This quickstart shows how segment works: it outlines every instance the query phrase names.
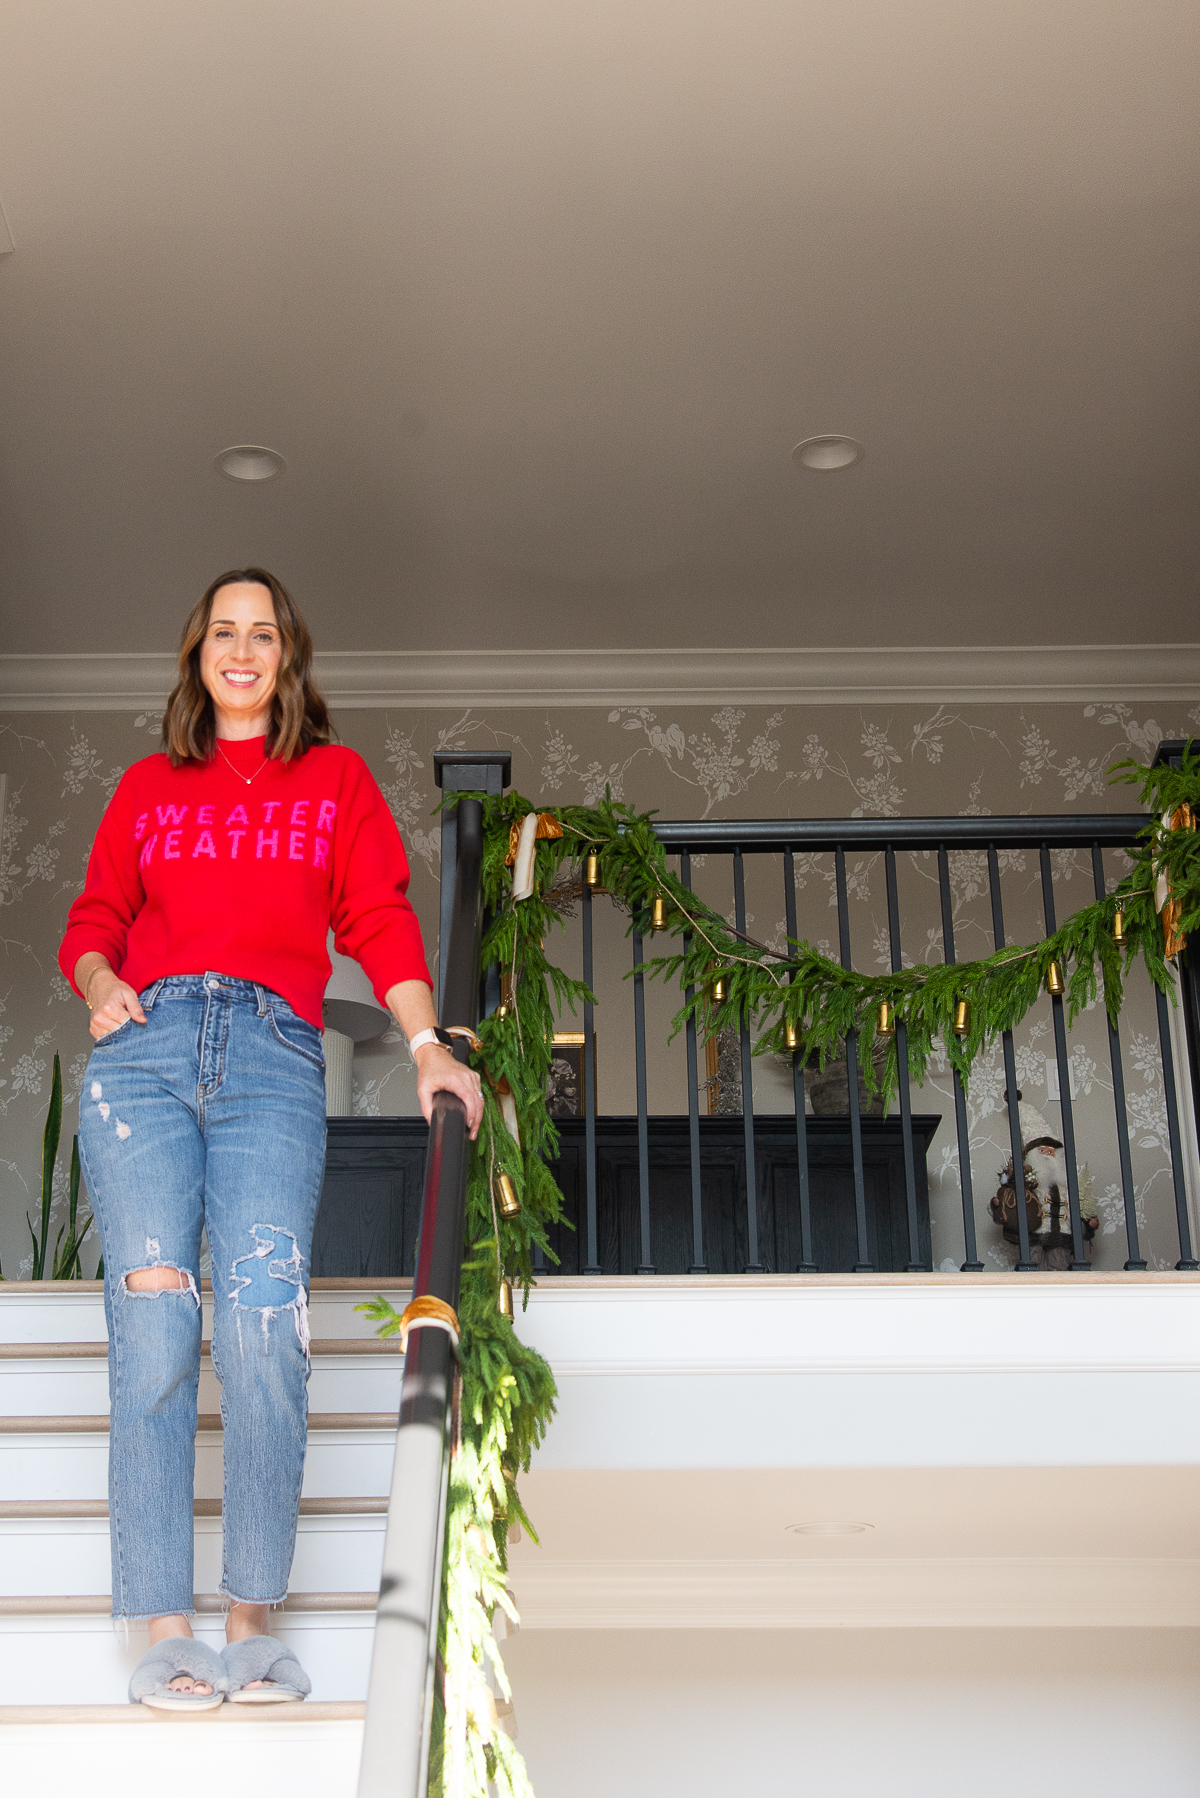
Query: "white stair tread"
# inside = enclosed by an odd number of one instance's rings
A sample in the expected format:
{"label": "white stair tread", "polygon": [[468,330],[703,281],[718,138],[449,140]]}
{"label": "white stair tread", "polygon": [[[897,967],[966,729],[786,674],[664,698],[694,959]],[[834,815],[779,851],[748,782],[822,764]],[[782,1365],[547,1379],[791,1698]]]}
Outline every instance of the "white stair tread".
{"label": "white stair tread", "polygon": [[[198,1713],[164,1713],[142,1705],[117,1704],[0,1705],[0,1726],[51,1724],[56,1727],[86,1724],[108,1724],[125,1726],[190,1723],[264,1723],[281,1720],[279,1711],[272,1716],[270,1708],[240,1705],[223,1705],[217,1710]],[[363,1720],[366,1702],[317,1702],[310,1699],[304,1702],[303,1711],[288,1709],[285,1720],[326,1721]]]}

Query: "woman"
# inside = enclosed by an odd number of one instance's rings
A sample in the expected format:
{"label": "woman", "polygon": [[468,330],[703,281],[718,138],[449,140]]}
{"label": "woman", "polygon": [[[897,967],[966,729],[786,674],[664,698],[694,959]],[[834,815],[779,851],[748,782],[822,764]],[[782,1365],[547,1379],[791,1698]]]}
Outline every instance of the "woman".
{"label": "woman", "polygon": [[[425,1117],[439,1089],[460,1096],[474,1137],[482,1114],[479,1079],[440,1043],[417,919],[405,896],[409,870],[395,823],[363,760],[333,743],[327,709],[311,682],[312,639],[290,596],[271,574],[254,567],[220,576],[189,615],[183,630],[179,678],[163,719],[164,753],[141,760],[125,773],[99,826],[83,892],[72,906],[59,964],[90,1009],[93,1049],[80,1095],[80,1159],[103,1246],[111,1405],[109,1484],[114,1616],[148,1621],[151,1647],[134,1674],[129,1697],[166,1709],[304,1697],[311,1685],[292,1655],[266,1634],[268,1610],[287,1595],[306,1445],[309,1251],[325,1161],[325,1105],[321,1027],[330,924],[339,950],[357,959],[411,1043]],[[227,1644],[221,1656],[192,1637],[194,1443],[201,1344],[200,1239],[205,1225],[213,1261],[213,1366],[220,1380],[224,1439],[223,1572]]]}

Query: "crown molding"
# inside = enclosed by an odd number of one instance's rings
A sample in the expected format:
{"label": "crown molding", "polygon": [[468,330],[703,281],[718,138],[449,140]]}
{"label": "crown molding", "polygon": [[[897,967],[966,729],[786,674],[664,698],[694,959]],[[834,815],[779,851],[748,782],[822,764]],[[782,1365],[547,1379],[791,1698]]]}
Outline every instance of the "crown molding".
{"label": "crown molding", "polygon": [[[499,650],[383,652],[327,652],[316,657],[316,679],[335,709],[491,707],[516,708],[721,705],[936,704],[1091,702],[1192,704],[1200,697],[1200,644],[789,649]],[[161,707],[175,675],[175,656],[167,653],[0,655],[0,712],[153,710]]]}
{"label": "crown molding", "polygon": [[887,1559],[860,1552],[800,1560],[554,1561],[517,1553],[510,1562],[510,1575],[523,1627],[535,1629],[1007,1628],[1194,1627],[1200,1623],[1200,1561],[1141,1558],[1025,1558]]}

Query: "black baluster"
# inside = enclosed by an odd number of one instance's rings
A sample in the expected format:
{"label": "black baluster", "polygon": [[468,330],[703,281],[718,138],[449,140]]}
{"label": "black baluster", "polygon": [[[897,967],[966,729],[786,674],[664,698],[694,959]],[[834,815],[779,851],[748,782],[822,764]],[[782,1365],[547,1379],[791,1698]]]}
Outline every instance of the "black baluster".
{"label": "black baluster", "polygon": [[1160,1044],[1174,1193],[1179,1237],[1180,1257],[1176,1264],[1177,1270],[1196,1271],[1200,1265],[1193,1257],[1184,1178],[1183,1159],[1173,1053],[1170,1034],[1169,1002],[1166,995],[1156,985],[1155,990],[1160,1039]]}
{"label": "black baluster", "polygon": [[[858,1259],[852,1271],[873,1272],[874,1268],[869,1258],[858,1078],[857,1032],[851,1029],[846,1038],[848,1100],[855,1198]],[[851,956],[847,888],[844,850],[839,846],[835,852],[835,871],[841,965],[849,971],[852,965]]]}
{"label": "black baluster", "polygon": [[[1018,1105],[1018,1092],[1012,1031],[1005,1030],[1002,1037],[1010,1143],[1013,1160],[1014,1206],[1018,1231],[1018,1259],[1015,1271],[1036,1271],[1036,1264],[1032,1263],[1026,1208],[1026,1192],[1024,1176],[1024,1156]],[[999,950],[1006,946],[997,852],[994,844],[989,844],[987,852],[992,916],[995,947]]]}
{"label": "black baluster", "polygon": [[[796,1272],[819,1272],[813,1258],[804,1072],[801,1055],[798,1050],[792,1053],[792,1068],[796,1125],[801,1243],[801,1259]],[[797,935],[794,859],[793,850],[787,849],[784,853],[786,930],[791,943],[795,942]]]}
{"label": "black baluster", "polygon": [[642,935],[636,928],[633,935],[634,995],[637,1099],[641,1260],[636,1270],[638,1274],[652,1274],[656,1271],[651,1259],[648,1136],[648,1109],[645,1027],[644,978],[642,970]]}
{"label": "black baluster", "polygon": [[[594,1027],[594,1006],[586,999],[583,1006],[584,1052],[585,1173],[586,1193],[586,1264],[582,1271],[588,1275],[597,1275],[602,1271],[598,1259],[597,1198],[596,1099]],[[582,896],[583,982],[589,993],[593,991],[593,893],[585,880]]]}
{"label": "black baluster", "polygon": [[[1085,1258],[1078,1186],[1077,1162],[1063,998],[1057,995],[1051,995],[1065,1158],[1067,1172],[1069,1211],[1074,1258],[1070,1264],[1071,1271],[1087,1271],[1090,1265]],[[1048,846],[1043,844],[1040,851],[1041,877],[1046,935],[1053,935],[1057,929],[1053,887],[1052,863]]]}
{"label": "black baluster", "polygon": [[[1105,1008],[1113,1082],[1114,1104],[1128,1253],[1124,1266],[1126,1271],[1146,1270],[1147,1262],[1141,1257],[1136,1214],[1136,1204],[1131,1159],[1121,1046],[1118,1026],[1113,1021]],[[1102,899],[1107,895],[1101,845],[1095,842],[1092,846],[1092,862],[1096,899]]]}
{"label": "black baluster", "polygon": [[[969,1133],[965,1096],[959,1071],[952,1068],[958,1149],[960,1166],[960,1192],[963,1218],[965,1258],[960,1271],[983,1271],[983,1263],[978,1260],[974,1212]],[[941,904],[944,960],[947,966],[955,963],[952,898],[949,878],[947,850],[940,846],[938,852],[939,884]]]}
{"label": "black baluster", "polygon": [[[746,1009],[742,1006],[739,1017],[739,1030],[741,1057],[742,1099],[746,1169],[746,1190],[748,1245],[748,1261],[745,1271],[750,1274],[762,1273],[765,1269],[759,1264],[757,1200],[751,1046]],[[734,847],[735,924],[738,932],[744,934],[746,926],[743,859],[740,847]]]}
{"label": "black baluster", "polygon": [[[910,1261],[904,1271],[928,1271],[927,1265],[920,1257],[919,1226],[912,1128],[910,1082],[905,1023],[896,1021],[896,1052],[904,1163]],[[894,848],[889,845],[885,851],[885,864],[891,965],[893,974],[902,970],[901,938]]]}
{"label": "black baluster", "polygon": [[[686,1027],[686,1037],[693,1236],[693,1263],[688,1271],[694,1275],[708,1272],[704,1261],[698,1093],[697,1036],[694,1016],[689,1016]],[[680,858],[680,881],[690,893],[691,889],[690,853],[683,851]],[[683,936],[685,957],[690,950],[692,937],[690,931]],[[685,996],[689,1006],[694,996],[694,986],[687,985]]]}

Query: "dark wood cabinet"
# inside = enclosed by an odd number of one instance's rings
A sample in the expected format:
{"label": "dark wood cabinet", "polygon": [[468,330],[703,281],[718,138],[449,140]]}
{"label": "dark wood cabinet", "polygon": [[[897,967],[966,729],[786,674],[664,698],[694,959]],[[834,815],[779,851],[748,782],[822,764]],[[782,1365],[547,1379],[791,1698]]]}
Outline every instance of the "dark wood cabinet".
{"label": "dark wood cabinet", "polygon": [[[427,1126],[418,1118],[329,1119],[326,1178],[313,1241],[313,1274],[390,1278],[412,1272],[422,1192]],[[702,1205],[705,1265],[713,1273],[743,1273],[747,1262],[745,1151],[741,1118],[701,1118]],[[807,1123],[814,1259],[823,1272],[850,1271],[858,1260],[849,1119],[813,1117]],[[599,1262],[603,1273],[633,1274],[641,1261],[636,1117],[599,1117],[597,1121],[597,1221]],[[687,1117],[660,1116],[649,1119],[651,1254],[656,1273],[687,1274],[693,1262],[691,1168]],[[758,1192],[759,1262],[769,1272],[791,1272],[800,1264],[799,1191],[795,1121],[790,1115],[755,1118],[755,1156]],[[863,1118],[862,1133],[869,1261],[879,1272],[902,1270],[910,1260],[901,1131],[898,1118]],[[547,1272],[577,1273],[586,1260],[584,1120],[559,1120],[560,1154],[554,1172],[564,1195],[564,1220],[550,1235],[560,1265],[547,1264]],[[931,1253],[925,1152],[941,1121],[935,1114],[913,1116],[920,1259],[927,1264]]]}
{"label": "dark wood cabinet", "polygon": [[420,1218],[428,1128],[422,1118],[346,1118],[328,1119],[325,1179],[314,1232],[311,1269],[314,1276],[386,1278],[412,1273]]}
{"label": "dark wood cabinet", "polygon": [[[711,1273],[743,1273],[748,1261],[744,1126],[741,1117],[700,1119],[704,1264]],[[814,1257],[820,1272],[850,1271],[858,1260],[850,1134],[847,1118],[808,1118],[807,1133]],[[641,1260],[637,1118],[597,1118],[597,1250],[602,1273],[633,1274]],[[793,1116],[755,1117],[755,1151],[759,1263],[768,1272],[793,1272],[801,1262],[797,1141]],[[693,1263],[692,1193],[688,1119],[658,1115],[649,1119],[651,1261],[657,1274],[686,1274]],[[878,1271],[900,1271],[909,1261],[902,1141],[899,1119],[863,1118],[862,1135],[869,1260]],[[551,1237],[563,1273],[576,1273],[586,1260],[584,1120],[559,1120],[560,1158],[555,1171],[565,1201],[564,1214],[577,1228],[559,1228]],[[925,1153],[941,1119],[936,1116],[913,1117],[920,1259],[928,1263],[930,1244]]]}

